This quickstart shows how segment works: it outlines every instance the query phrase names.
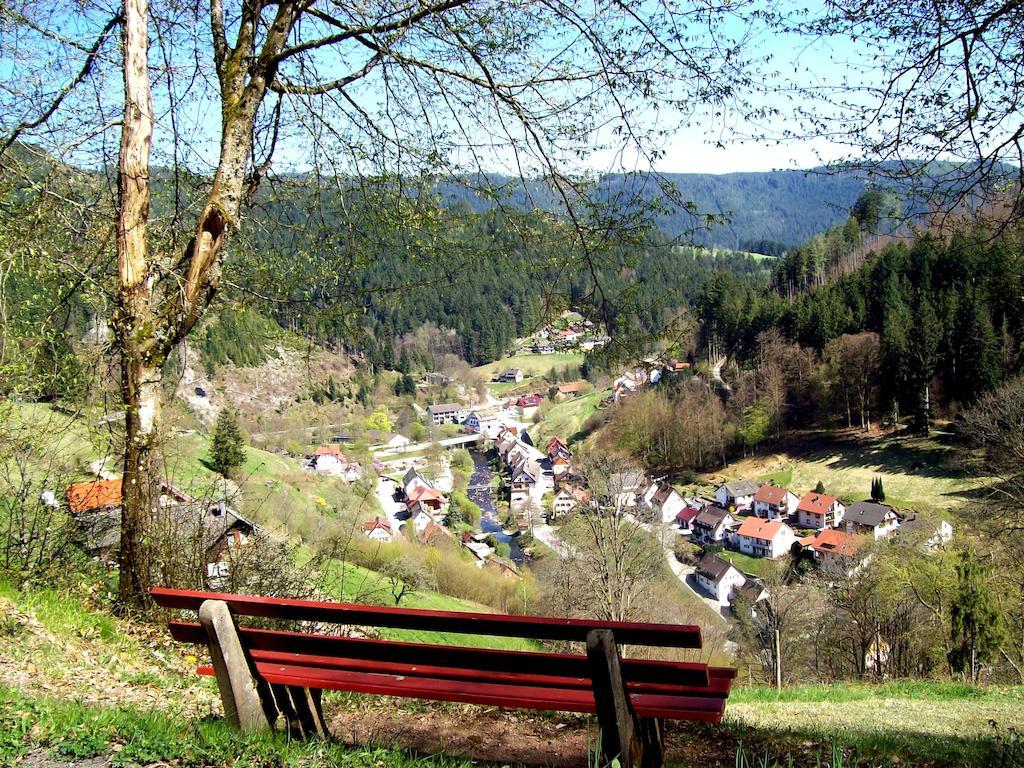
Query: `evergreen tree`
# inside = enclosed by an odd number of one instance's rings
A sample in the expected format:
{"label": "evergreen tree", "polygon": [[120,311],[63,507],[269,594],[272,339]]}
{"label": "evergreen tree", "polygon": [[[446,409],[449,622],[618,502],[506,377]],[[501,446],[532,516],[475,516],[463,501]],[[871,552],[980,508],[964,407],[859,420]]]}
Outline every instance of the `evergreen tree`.
{"label": "evergreen tree", "polygon": [[882,478],[880,477],[876,477],[872,480],[871,489],[871,498],[873,502],[885,502],[885,495]]}
{"label": "evergreen tree", "polygon": [[981,666],[995,657],[1004,639],[1002,620],[991,589],[988,582],[989,570],[977,557],[972,548],[963,552],[956,568],[957,582],[956,591],[951,611],[951,638],[953,647],[949,659],[951,668],[968,677],[973,682],[977,682]]}
{"label": "evergreen tree", "polygon": [[934,375],[941,332],[938,320],[933,306],[928,296],[927,288],[923,288],[918,291],[913,313],[913,320],[907,339],[907,390],[906,395],[909,402],[911,418],[911,429],[918,434],[927,434],[930,428],[932,407],[930,387]]}
{"label": "evergreen tree", "polygon": [[890,273],[885,289],[885,297],[883,301],[883,318],[881,327],[880,350],[882,376],[880,384],[881,399],[884,411],[889,413],[891,421],[895,423],[899,417],[901,403],[907,391],[907,385],[910,378],[908,370],[908,334],[910,327],[910,313],[904,301],[899,279],[895,273]]}
{"label": "evergreen tree", "polygon": [[824,494],[826,491],[825,487],[822,481],[819,480],[816,485],[814,489],[814,493],[819,494]]}
{"label": "evergreen tree", "polygon": [[209,463],[212,469],[226,478],[245,462],[245,440],[238,423],[238,413],[234,410],[226,407],[221,409],[216,421],[210,450]]}

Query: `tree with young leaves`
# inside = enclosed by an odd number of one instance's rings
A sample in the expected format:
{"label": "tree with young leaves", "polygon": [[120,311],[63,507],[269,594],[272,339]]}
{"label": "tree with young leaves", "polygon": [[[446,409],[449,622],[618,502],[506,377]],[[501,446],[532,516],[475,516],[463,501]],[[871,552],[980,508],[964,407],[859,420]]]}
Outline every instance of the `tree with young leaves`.
{"label": "tree with young leaves", "polygon": [[[171,353],[196,327],[225,279],[229,243],[240,232],[249,203],[269,173],[279,145],[286,145],[331,192],[329,205],[367,215],[344,223],[343,252],[349,260],[372,252],[378,234],[395,233],[428,257],[442,220],[432,192],[441,177],[472,186],[516,222],[505,203],[513,190],[499,187],[488,172],[495,166],[544,179],[563,223],[558,230],[576,252],[571,269],[593,270],[623,233],[642,231],[646,214],[632,202],[656,196],[682,202],[669,184],[640,185],[611,203],[592,197],[577,160],[603,149],[611,156],[657,160],[661,125],[645,122],[660,113],[676,121],[698,102],[722,106],[749,82],[742,24],[725,25],[743,9],[742,3],[675,5],[631,1],[585,8],[559,0],[507,3],[466,0],[345,2],[341,0],[210,0],[203,15],[197,5],[129,0],[113,12],[101,2],[69,2],[59,8],[20,0],[0,7],[4,23],[13,29],[2,41],[18,48],[0,97],[2,152],[23,139],[118,168],[117,285],[110,293],[125,412],[124,491],[119,598],[124,607],[146,607],[151,579],[145,533],[147,516],[155,508],[162,471],[158,464],[164,367]],[[322,304],[363,303],[344,281],[345,266],[312,261],[313,270],[332,277],[310,292]],[[155,149],[172,169],[173,215],[155,220],[150,161]],[[595,285],[579,300],[593,304],[596,319],[612,324],[615,299]],[[89,99],[112,91],[111,78],[119,73],[124,97],[120,118],[103,96],[95,109]],[[121,131],[118,161],[103,155],[108,131]],[[46,83],[30,74],[44,60],[51,75]],[[208,175],[191,172],[214,156]],[[215,119],[195,105],[214,104]]]}

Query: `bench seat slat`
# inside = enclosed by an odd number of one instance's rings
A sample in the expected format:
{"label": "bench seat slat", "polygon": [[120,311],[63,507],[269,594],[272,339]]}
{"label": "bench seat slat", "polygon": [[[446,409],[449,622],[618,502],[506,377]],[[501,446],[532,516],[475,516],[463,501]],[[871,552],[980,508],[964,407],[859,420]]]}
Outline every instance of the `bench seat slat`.
{"label": "bench seat slat", "polygon": [[[256,650],[250,652],[254,661],[264,664],[278,664],[316,669],[366,672],[470,682],[488,682],[541,687],[592,690],[592,681],[586,678],[543,675],[525,672],[521,673],[505,673],[463,668],[438,667],[414,663],[400,663],[373,661]],[[648,683],[626,682],[630,692],[726,698],[731,690],[732,680],[730,676],[716,675],[712,669],[708,686],[675,685],[667,683]],[[212,674],[212,667],[203,667],[201,673]]]}
{"label": "bench seat slat", "polygon": [[[500,683],[459,681],[386,674],[320,669],[301,666],[256,662],[257,671],[268,683],[334,690],[516,708],[595,713],[593,691],[582,689],[544,688]],[[638,716],[666,719],[720,721],[726,700],[717,696],[686,696],[651,693],[630,693],[631,701]]]}
{"label": "bench seat slat", "polygon": [[[316,656],[383,662],[409,663],[410,658],[429,666],[474,669],[497,673],[531,673],[542,675],[590,679],[590,664],[585,656],[573,654],[472,648],[366,639],[247,628],[239,628],[239,635],[252,651],[294,653]],[[622,663],[623,673],[629,682],[707,687],[709,681],[708,666],[699,663],[633,659],[624,659]],[[207,636],[199,624],[171,621],[170,632],[176,641],[205,645]],[[721,672],[734,677],[736,671],[729,669]]]}
{"label": "bench seat slat", "polygon": [[699,626],[628,622],[621,622],[412,609],[312,601],[154,588],[151,592],[156,603],[165,608],[195,610],[207,599],[222,600],[237,614],[258,617],[352,625],[368,625],[388,628],[484,635],[512,636],[532,639],[585,642],[588,633],[595,629],[611,629],[620,645],[646,645],[681,648],[702,648],[701,634]]}

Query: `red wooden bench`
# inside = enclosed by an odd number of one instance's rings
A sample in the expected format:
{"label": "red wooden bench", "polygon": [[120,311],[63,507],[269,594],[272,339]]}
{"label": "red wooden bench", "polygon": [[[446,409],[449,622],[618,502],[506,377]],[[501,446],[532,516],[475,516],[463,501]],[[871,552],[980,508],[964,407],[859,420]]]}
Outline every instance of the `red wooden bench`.
{"label": "red wooden bench", "polygon": [[[736,671],[697,663],[620,658],[618,645],[700,649],[700,628],[692,626],[405,609],[153,588],[153,598],[160,607],[196,611],[200,622],[171,621],[170,632],[177,641],[208,646],[213,665],[199,667],[199,673],[216,676],[227,720],[245,732],[273,728],[280,716],[290,731],[305,736],[329,736],[319,703],[324,689],[518,708],[598,714],[604,759],[618,757],[622,767],[662,765],[662,720],[719,721]],[[235,615],[327,624],[366,626],[586,643],[586,654],[509,651],[239,627]]]}

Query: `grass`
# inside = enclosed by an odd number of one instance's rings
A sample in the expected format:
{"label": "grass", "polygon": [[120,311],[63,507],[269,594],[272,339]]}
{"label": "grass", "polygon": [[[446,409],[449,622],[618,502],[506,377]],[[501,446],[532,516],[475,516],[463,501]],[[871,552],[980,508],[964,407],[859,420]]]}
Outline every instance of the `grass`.
{"label": "grass", "polygon": [[727,560],[743,573],[764,579],[769,577],[775,572],[777,564],[772,560],[765,558],[757,558],[746,555],[742,553],[730,550],[723,550],[717,554],[721,557]]}
{"label": "grass", "polygon": [[509,368],[520,368],[525,379],[549,374],[552,369],[569,365],[581,365],[585,356],[581,353],[555,353],[546,355],[527,353],[521,353],[480,366],[475,369],[489,378]]}
{"label": "grass", "polygon": [[291,740],[282,735],[264,734],[243,736],[229,729],[223,720],[172,717],[162,713],[140,711],[134,708],[89,706],[76,702],[30,697],[8,687],[0,686],[0,766],[13,768],[22,764],[32,751],[44,750],[57,760],[76,761],[106,756],[112,766],[171,764],[181,767],[223,765],[258,767],[287,766],[324,767],[328,766],[413,768],[431,766],[453,768],[473,765],[473,761],[435,756],[418,756],[396,749],[347,747],[336,743]]}
{"label": "grass", "polygon": [[845,749],[873,758],[869,765],[887,764],[989,766],[1017,766],[1022,755],[1019,733],[1024,723],[1024,687],[976,687],[953,682],[899,681],[875,685],[851,683],[798,686],[778,690],[756,687],[733,689],[726,712],[726,723],[741,733],[755,729],[778,733],[780,741],[787,737],[808,740],[829,739]]}
{"label": "grass", "polygon": [[610,390],[596,391],[557,403],[544,412],[544,417],[542,421],[530,429],[531,434],[539,443],[556,436],[572,441],[574,436],[580,433],[585,423],[597,410],[600,403],[609,396]]}
{"label": "grass", "polygon": [[746,477],[764,482],[773,481],[788,488],[798,495],[812,490],[820,480],[827,492],[848,502],[868,498],[873,477],[882,477],[887,502],[900,509],[912,509],[939,514],[958,507],[974,496],[984,482],[966,473],[954,449],[933,438],[875,437],[829,437],[801,434],[786,442],[780,451],[741,460],[732,464],[727,471],[709,476],[708,481],[713,484],[724,476],[731,478]]}

